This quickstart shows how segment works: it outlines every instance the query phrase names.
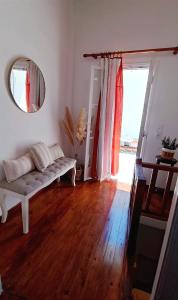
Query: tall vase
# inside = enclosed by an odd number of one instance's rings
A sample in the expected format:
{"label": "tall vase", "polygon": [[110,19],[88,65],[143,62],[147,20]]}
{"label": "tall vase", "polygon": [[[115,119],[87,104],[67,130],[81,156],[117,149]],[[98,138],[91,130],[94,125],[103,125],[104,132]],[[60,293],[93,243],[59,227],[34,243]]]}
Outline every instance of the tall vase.
{"label": "tall vase", "polygon": [[78,158],[78,154],[75,154],[76,164],[76,181],[81,181],[82,180],[82,176],[83,170],[81,164],[79,162]]}

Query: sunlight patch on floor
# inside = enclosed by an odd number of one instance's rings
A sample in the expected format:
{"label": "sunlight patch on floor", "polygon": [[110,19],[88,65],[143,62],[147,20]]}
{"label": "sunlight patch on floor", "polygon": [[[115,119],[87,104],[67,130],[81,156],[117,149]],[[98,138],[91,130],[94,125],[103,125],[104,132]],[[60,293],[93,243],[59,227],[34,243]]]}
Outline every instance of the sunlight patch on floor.
{"label": "sunlight patch on floor", "polygon": [[112,177],[118,181],[118,189],[127,190],[127,191],[130,190],[130,185],[131,187],[133,177],[134,167],[136,156],[136,154],[132,153],[122,153],[122,151],[119,155],[120,160],[119,163],[119,172],[116,176]]}

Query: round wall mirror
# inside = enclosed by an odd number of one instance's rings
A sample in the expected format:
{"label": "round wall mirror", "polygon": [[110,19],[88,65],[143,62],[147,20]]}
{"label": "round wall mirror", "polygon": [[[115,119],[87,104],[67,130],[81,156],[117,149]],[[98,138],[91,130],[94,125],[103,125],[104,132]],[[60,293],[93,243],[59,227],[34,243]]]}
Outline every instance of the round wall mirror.
{"label": "round wall mirror", "polygon": [[10,70],[10,77],[9,81],[10,91],[13,99],[18,107],[25,112],[31,113],[35,112],[39,110],[43,104],[45,96],[45,84],[43,76],[41,71],[37,65],[31,60],[27,58],[18,58],[13,64]]}

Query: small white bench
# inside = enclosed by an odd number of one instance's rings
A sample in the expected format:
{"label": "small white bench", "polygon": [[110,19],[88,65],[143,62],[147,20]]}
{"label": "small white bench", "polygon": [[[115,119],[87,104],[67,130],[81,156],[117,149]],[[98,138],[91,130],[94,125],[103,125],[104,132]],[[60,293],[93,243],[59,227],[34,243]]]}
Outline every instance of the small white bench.
{"label": "small white bench", "polygon": [[35,170],[27,174],[26,174],[14,181],[9,183],[5,180],[0,182],[0,206],[2,213],[1,223],[5,223],[7,219],[8,209],[6,203],[7,197],[10,196],[14,197],[20,200],[21,203],[22,213],[23,233],[29,233],[29,199],[42,189],[47,186],[51,184],[54,180],[58,179],[67,172],[71,169],[72,175],[72,185],[75,186],[76,165],[76,161],[77,160],[65,157],[61,157],[54,161],[52,165],[48,166],[44,172],[40,172],[37,170]]}

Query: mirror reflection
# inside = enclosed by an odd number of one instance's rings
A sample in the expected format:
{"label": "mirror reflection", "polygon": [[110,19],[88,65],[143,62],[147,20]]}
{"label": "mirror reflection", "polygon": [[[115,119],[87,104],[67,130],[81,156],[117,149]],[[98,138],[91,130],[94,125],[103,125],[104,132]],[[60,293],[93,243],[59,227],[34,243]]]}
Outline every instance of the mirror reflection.
{"label": "mirror reflection", "polygon": [[21,58],[16,60],[11,68],[10,75],[10,90],[13,98],[18,107],[25,112],[29,112],[30,113],[35,112],[39,110],[43,104],[45,96],[45,84],[44,79],[42,73],[37,65],[31,60],[27,58]]}

